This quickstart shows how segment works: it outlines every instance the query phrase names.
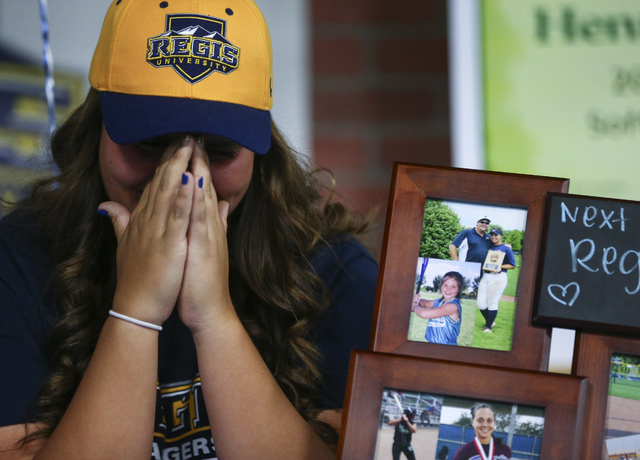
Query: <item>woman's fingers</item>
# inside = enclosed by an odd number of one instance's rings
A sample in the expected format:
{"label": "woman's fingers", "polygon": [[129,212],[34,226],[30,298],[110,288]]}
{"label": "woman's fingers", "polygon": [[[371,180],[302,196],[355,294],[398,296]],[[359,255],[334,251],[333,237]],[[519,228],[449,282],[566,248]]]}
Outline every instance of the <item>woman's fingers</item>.
{"label": "woman's fingers", "polygon": [[166,232],[168,236],[185,237],[188,230],[193,201],[195,182],[194,176],[188,169],[196,144],[194,136],[186,135],[177,142],[169,146],[165,151],[156,170],[154,177],[144,190],[143,195],[134,215],[139,211],[143,216],[140,221],[153,223],[159,231]]}
{"label": "woman's fingers", "polygon": [[166,232],[169,237],[175,236],[180,237],[182,234],[186,238],[190,223],[194,199],[195,180],[191,172],[187,171],[182,173],[180,185],[166,220]]}
{"label": "woman's fingers", "polygon": [[104,203],[99,206],[111,216],[118,239],[117,261],[118,267],[118,282],[114,302],[120,312],[158,325],[166,319],[176,304],[183,280],[188,248],[188,233],[194,196],[195,180],[189,165],[195,146],[194,138],[190,136],[168,147],[162,157],[153,178],[147,185],[138,204],[129,217],[116,203]]}
{"label": "woman's fingers", "polygon": [[193,173],[195,177],[199,178],[201,177],[210,176],[210,165],[207,154],[204,144],[204,138],[201,136],[197,136],[193,155],[191,159],[190,169]]}
{"label": "woman's fingers", "polygon": [[230,207],[230,204],[226,201],[218,201],[218,211],[224,227],[225,232],[226,234],[227,228],[227,220]]}
{"label": "woman's fingers", "polygon": [[194,176],[196,183],[193,199],[193,205],[191,215],[189,231],[189,239],[194,238],[198,240],[208,237],[207,222],[207,206],[205,194],[205,186],[211,182],[210,177],[210,172],[208,159],[202,143],[202,137],[199,137],[192,156],[190,165],[190,169]]}
{"label": "woman's fingers", "polygon": [[226,222],[229,206],[227,202],[218,202],[215,189],[212,183],[209,161],[202,144],[198,143],[194,151],[190,167],[196,182],[188,234],[188,250],[183,282],[179,300],[180,315],[184,323],[193,330],[218,317],[221,308],[226,308],[230,306],[228,283],[228,259],[226,235]]}
{"label": "woman's fingers", "polygon": [[111,220],[118,243],[120,242],[125,231],[129,223],[131,215],[124,205],[111,201],[100,203],[98,211],[106,214]]}
{"label": "woman's fingers", "polygon": [[195,144],[194,136],[186,135],[179,141],[171,145],[167,148],[162,156],[154,177],[148,186],[148,194],[144,208],[149,219],[153,217],[162,220],[166,219],[175,211],[173,205],[177,196],[183,189],[182,185],[189,185],[188,178],[184,174],[188,171]]}

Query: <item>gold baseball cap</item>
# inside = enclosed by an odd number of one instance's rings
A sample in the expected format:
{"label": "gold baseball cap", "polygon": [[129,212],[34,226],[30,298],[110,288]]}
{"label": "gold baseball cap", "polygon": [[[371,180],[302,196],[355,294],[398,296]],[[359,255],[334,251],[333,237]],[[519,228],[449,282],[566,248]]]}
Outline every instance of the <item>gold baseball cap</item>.
{"label": "gold baseball cap", "polygon": [[115,143],[126,144],[165,134],[184,132],[218,135],[238,143],[258,154],[265,154],[270,148],[272,93],[272,52],[269,30],[261,12],[252,0],[199,1],[195,0],[114,0],[107,13],[91,64],[89,79],[91,86],[99,91],[103,122],[110,137]]}

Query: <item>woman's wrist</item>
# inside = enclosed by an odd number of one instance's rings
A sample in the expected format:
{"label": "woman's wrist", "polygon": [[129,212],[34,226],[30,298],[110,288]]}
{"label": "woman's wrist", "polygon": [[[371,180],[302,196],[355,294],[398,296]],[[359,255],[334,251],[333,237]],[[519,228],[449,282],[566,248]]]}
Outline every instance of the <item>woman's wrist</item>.
{"label": "woman's wrist", "polygon": [[162,326],[144,321],[138,319],[115,311],[110,309],[109,314],[110,316],[124,321],[144,328],[159,331],[163,330]]}
{"label": "woman's wrist", "polygon": [[237,343],[240,338],[247,334],[244,326],[236,314],[231,317],[221,317],[217,318],[213,321],[204,322],[189,328],[198,354],[202,353],[207,354],[214,350],[221,350],[230,343]]}
{"label": "woman's wrist", "polygon": [[111,310],[125,316],[147,323],[160,326],[166,321],[172,312],[174,303],[171,307],[162,304],[153,299],[132,295],[127,297],[126,292],[119,292],[117,289],[112,304]]}
{"label": "woman's wrist", "polygon": [[189,329],[194,339],[198,336],[221,335],[226,329],[234,327],[237,324],[243,327],[230,300],[227,301],[224,307],[220,305],[215,307],[211,305],[204,309],[205,314],[191,314],[185,311],[180,311],[180,315],[183,322]]}

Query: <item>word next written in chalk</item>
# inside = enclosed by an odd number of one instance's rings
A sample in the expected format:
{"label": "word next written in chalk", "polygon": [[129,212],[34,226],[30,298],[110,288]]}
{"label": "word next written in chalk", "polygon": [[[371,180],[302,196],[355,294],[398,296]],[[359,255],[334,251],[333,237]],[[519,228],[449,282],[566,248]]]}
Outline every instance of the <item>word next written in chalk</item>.
{"label": "word next written in chalk", "polygon": [[[587,237],[576,242],[572,237],[569,241],[573,274],[578,272],[579,267],[593,273],[598,272],[601,268],[606,275],[613,275],[618,272],[624,275],[629,275],[636,271],[636,281],[635,286],[625,286],[625,292],[632,295],[640,291],[640,251],[630,249],[622,253],[620,258],[618,249],[613,246],[602,247],[599,252],[596,243],[593,239]],[[606,211],[593,206],[588,206],[583,209],[577,206],[572,210],[562,201],[561,206],[561,223],[580,223],[586,227],[599,229],[627,231],[627,220],[624,216],[624,208],[620,207],[619,211]]]}
{"label": "word next written in chalk", "polygon": [[[611,211],[607,213],[605,210],[596,208],[595,206],[586,206],[582,212],[580,212],[580,207],[576,206],[572,213],[571,211],[563,201],[561,204],[561,221],[565,223],[569,220],[575,224],[581,213],[582,216],[581,220],[584,226],[590,228],[596,226],[601,229],[606,228],[614,230],[614,224],[619,225],[622,232],[625,232],[625,222],[628,220],[624,218],[624,208],[621,207],[619,213],[619,217],[616,216],[616,211]],[[601,221],[598,226],[598,219]]]}

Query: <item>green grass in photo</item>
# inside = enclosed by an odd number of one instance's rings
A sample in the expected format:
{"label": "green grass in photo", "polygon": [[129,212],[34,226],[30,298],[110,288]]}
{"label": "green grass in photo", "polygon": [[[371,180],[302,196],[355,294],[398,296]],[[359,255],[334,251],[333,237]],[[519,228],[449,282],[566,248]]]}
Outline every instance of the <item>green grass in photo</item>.
{"label": "green grass in photo", "polygon": [[473,332],[473,340],[471,346],[475,348],[479,348],[506,351],[511,350],[513,334],[513,326],[515,318],[515,302],[499,301],[499,307],[498,314],[495,320],[495,325],[491,333],[482,332],[485,326],[485,320],[480,311],[476,308],[475,322]]}
{"label": "green grass in photo", "polygon": [[621,379],[615,379],[611,378],[609,388],[609,395],[621,397],[634,400],[640,400],[640,382]]}
{"label": "green grass in photo", "polygon": [[519,254],[514,254],[515,259],[516,263],[516,268],[514,269],[507,270],[508,282],[507,286],[504,291],[502,295],[511,296],[516,296],[517,286],[519,278],[520,273],[520,269],[522,261],[522,256]]}

